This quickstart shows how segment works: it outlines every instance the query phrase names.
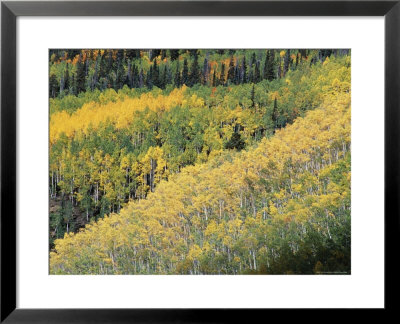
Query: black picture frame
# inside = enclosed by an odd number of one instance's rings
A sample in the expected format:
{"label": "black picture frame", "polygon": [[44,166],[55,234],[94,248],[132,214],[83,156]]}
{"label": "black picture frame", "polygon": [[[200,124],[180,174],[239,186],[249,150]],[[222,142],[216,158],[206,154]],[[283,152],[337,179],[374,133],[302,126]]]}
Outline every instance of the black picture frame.
{"label": "black picture frame", "polygon": [[400,0],[388,1],[261,1],[114,1],[77,1],[70,2],[50,1],[5,1],[1,3],[1,239],[1,323],[113,323],[172,322],[176,323],[193,322],[236,322],[244,315],[251,321],[259,315],[264,316],[266,310],[222,309],[205,310],[185,309],[23,309],[16,308],[16,189],[16,65],[16,19],[20,16],[385,16],[385,186],[385,310],[393,310],[396,306],[395,290],[399,281],[394,263],[397,259],[398,251],[391,254],[389,250],[397,247],[400,224],[399,166],[400,148],[399,139],[400,117],[399,109],[400,95]]}

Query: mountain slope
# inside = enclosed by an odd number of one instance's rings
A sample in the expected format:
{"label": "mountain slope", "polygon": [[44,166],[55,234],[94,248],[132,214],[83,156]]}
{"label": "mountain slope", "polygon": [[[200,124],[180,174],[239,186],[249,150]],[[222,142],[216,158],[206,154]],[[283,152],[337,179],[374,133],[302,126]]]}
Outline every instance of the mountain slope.
{"label": "mountain slope", "polygon": [[320,108],[308,112],[304,118],[299,118],[291,125],[277,131],[271,139],[263,139],[256,148],[238,153],[226,152],[206,163],[184,168],[180,174],[172,175],[168,181],[161,181],[155,190],[145,199],[127,204],[119,214],[112,214],[96,223],[92,223],[76,234],[66,234],[64,239],[55,241],[55,251],[51,252],[50,273],[79,274],[192,274],[289,273],[350,272],[350,93],[348,87],[333,81]]}

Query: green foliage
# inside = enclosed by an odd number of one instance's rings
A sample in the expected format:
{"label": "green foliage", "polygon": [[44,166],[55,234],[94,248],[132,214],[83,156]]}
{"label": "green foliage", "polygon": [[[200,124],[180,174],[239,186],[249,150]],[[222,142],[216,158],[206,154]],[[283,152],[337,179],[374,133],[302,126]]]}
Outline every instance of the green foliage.
{"label": "green foliage", "polygon": [[321,273],[350,271],[350,171],[349,136],[350,57],[346,53],[324,51],[180,50],[122,50],[94,51],[79,51],[73,60],[67,58],[73,53],[52,53],[50,63],[50,199],[52,206],[50,214],[50,245],[57,253],[52,253],[53,273],[185,273],[189,274],[228,273]]}
{"label": "green foliage", "polygon": [[[117,91],[125,86],[132,88],[146,88],[151,90],[153,86],[164,89],[169,85],[179,87],[184,84],[188,86],[199,84],[210,86],[226,85],[249,83],[256,83],[266,80],[272,81],[277,78],[285,77],[288,71],[297,69],[299,65],[319,62],[322,63],[329,55],[341,56],[348,53],[343,50],[288,50],[284,51],[276,50],[231,50],[227,51],[215,50],[139,50],[116,50],[110,49],[106,50],[92,49],[90,50],[50,50],[50,97],[62,97],[68,94],[74,95],[97,89],[102,91],[108,88],[112,88]],[[282,61],[281,52],[285,56]]]}
{"label": "green foliage", "polygon": [[[304,118],[299,118],[292,124],[281,130],[277,130],[273,137],[263,140],[252,150],[238,152],[226,151],[204,163],[185,167],[181,172],[161,181],[144,200],[129,202],[118,214],[113,213],[96,223],[91,223],[78,233],[66,235],[63,240],[56,240],[55,249],[51,254],[51,272],[69,274],[232,274],[283,273],[287,274],[328,273],[350,273],[350,95],[344,91],[328,95],[321,108],[308,112]],[[160,156],[160,149],[152,148],[142,159],[153,164],[154,169],[148,164],[149,178],[161,177],[165,161]]]}
{"label": "green foliage", "polygon": [[241,139],[241,135],[238,133],[234,133],[227,143],[226,141],[225,148],[228,149],[235,149],[239,151],[245,148],[245,142]]}

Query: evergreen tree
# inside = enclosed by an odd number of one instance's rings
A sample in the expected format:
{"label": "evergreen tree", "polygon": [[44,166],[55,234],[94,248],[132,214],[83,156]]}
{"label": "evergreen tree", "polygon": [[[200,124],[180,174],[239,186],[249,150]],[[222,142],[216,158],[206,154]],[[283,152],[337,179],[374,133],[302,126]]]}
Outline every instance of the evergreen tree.
{"label": "evergreen tree", "polygon": [[278,73],[278,78],[281,78],[282,76],[282,60],[281,56],[279,56],[279,60]]}
{"label": "evergreen tree", "polygon": [[303,49],[300,49],[299,51],[300,55],[300,59],[308,57],[307,56],[307,50]]}
{"label": "evergreen tree", "polygon": [[212,86],[215,87],[218,85],[216,74],[216,70],[214,69],[213,73],[212,82]]}
{"label": "evergreen tree", "polygon": [[69,49],[68,51],[67,49],[67,54],[68,58],[72,59],[76,57],[78,55],[80,55],[80,50],[76,49]]}
{"label": "evergreen tree", "polygon": [[275,96],[273,110],[271,118],[273,122],[274,128],[274,129],[278,127],[277,121],[278,119],[278,110],[277,99]]}
{"label": "evergreen tree", "polygon": [[178,59],[179,57],[179,50],[175,49],[171,49],[170,51],[169,49],[171,61],[174,61]]}
{"label": "evergreen tree", "polygon": [[130,61],[128,61],[128,65],[127,69],[126,78],[125,84],[128,85],[129,88],[133,88],[133,75],[132,66]]}
{"label": "evergreen tree", "polygon": [[273,50],[268,50],[267,53],[264,66],[264,79],[271,81],[275,79],[274,64],[274,59],[272,55],[274,54]]}
{"label": "evergreen tree", "polygon": [[229,64],[228,74],[227,78],[229,82],[229,84],[234,84],[235,82],[235,70],[234,59],[232,55]]}
{"label": "evergreen tree", "polygon": [[67,62],[65,71],[64,76],[64,89],[68,91],[69,91],[70,85],[69,70],[69,66]]}
{"label": "evergreen tree", "polygon": [[207,57],[205,57],[203,64],[202,74],[201,76],[203,85],[207,85],[208,78],[209,72],[209,66]]}
{"label": "evergreen tree", "polygon": [[152,85],[153,85],[160,88],[160,82],[159,69],[157,64],[157,60],[154,60],[151,74],[152,78]]}
{"label": "evergreen tree", "polygon": [[190,56],[193,57],[197,56],[198,54],[198,50],[196,49],[189,49],[188,51]]}
{"label": "evergreen tree", "polygon": [[165,68],[166,68],[166,79],[165,88],[168,84],[172,84],[173,80],[171,68],[170,67],[168,63]]}
{"label": "evergreen tree", "polygon": [[122,59],[120,60],[118,60],[116,79],[116,85],[117,89],[121,89],[123,86],[126,79],[126,75],[124,69],[124,65]]}
{"label": "evergreen tree", "polygon": [[250,62],[250,67],[253,67],[256,62],[256,54],[253,52]]}
{"label": "evergreen tree", "polygon": [[190,80],[189,82],[190,86],[200,83],[200,68],[198,62],[198,57],[197,53],[194,55],[194,59],[192,65],[190,76]]}
{"label": "evergreen tree", "polygon": [[247,82],[247,67],[245,55],[242,60],[242,62],[240,74],[240,83],[242,84]]}
{"label": "evergreen tree", "polygon": [[104,55],[100,57],[100,63],[99,74],[99,78],[106,78],[107,76],[107,63],[106,54],[104,54]]}
{"label": "evergreen tree", "polygon": [[245,148],[245,143],[242,139],[240,133],[236,133],[236,131],[225,145],[225,148],[228,149],[235,149],[238,151],[239,151]]}
{"label": "evergreen tree", "polygon": [[50,74],[49,87],[49,96],[53,98],[57,97],[59,85],[57,78],[53,73],[51,76]]}
{"label": "evergreen tree", "polygon": [[161,89],[165,89],[167,82],[167,67],[165,64],[163,70],[159,83],[159,86]]}
{"label": "evergreen tree", "polygon": [[189,85],[189,76],[188,63],[186,57],[184,60],[182,75],[182,86],[183,84],[185,85]]}
{"label": "evergreen tree", "polygon": [[97,87],[98,79],[99,61],[101,59],[98,57],[96,60],[95,64],[95,68],[92,76],[91,85],[91,89],[92,91]]}
{"label": "evergreen tree", "polygon": [[179,60],[177,63],[175,75],[174,80],[174,86],[178,88],[180,88],[182,84],[181,75],[179,64]]}
{"label": "evergreen tree", "polygon": [[134,58],[136,58],[136,51],[138,51],[133,49],[130,49],[126,50],[126,51],[125,55],[128,60],[129,61],[133,59]]}
{"label": "evergreen tree", "polygon": [[83,61],[82,63],[82,57],[81,55],[76,65],[76,75],[75,79],[76,85],[76,90],[77,94],[81,93],[86,91],[85,82],[85,65]]}
{"label": "evergreen tree", "polygon": [[76,75],[72,74],[71,81],[71,90],[70,94],[74,95],[78,94],[76,92],[76,87],[75,76]]}
{"label": "evergreen tree", "polygon": [[234,81],[235,85],[241,84],[240,83],[240,70],[238,65],[236,63],[235,70]]}
{"label": "evergreen tree", "polygon": [[153,61],[154,59],[155,58],[161,54],[161,49],[152,49],[154,50],[150,50],[150,61]]}
{"label": "evergreen tree", "polygon": [[251,108],[254,109],[255,109],[255,86],[253,82],[252,86],[251,95],[251,103],[252,101]]}
{"label": "evergreen tree", "polygon": [[144,73],[142,67],[139,74],[139,88],[143,88],[144,84],[144,77],[145,79]]}
{"label": "evergreen tree", "polygon": [[132,88],[132,75],[130,62],[128,62],[128,66],[127,71],[125,74],[124,87],[125,85],[128,86],[130,88]]}
{"label": "evergreen tree", "polygon": [[139,73],[138,69],[136,65],[132,64],[132,87],[137,88],[139,88]]}
{"label": "evergreen tree", "polygon": [[153,66],[150,66],[149,72],[148,73],[146,77],[146,85],[149,90],[151,90],[153,87]]}
{"label": "evergreen tree", "polygon": [[284,59],[284,65],[283,76],[285,76],[289,69],[290,59],[290,50],[289,48],[286,52]]}
{"label": "evergreen tree", "polygon": [[221,85],[225,85],[225,65],[226,64],[222,63],[220,76],[219,83]]}
{"label": "evergreen tree", "polygon": [[257,83],[261,81],[260,67],[260,63],[258,60],[255,65],[254,80],[255,83]]}

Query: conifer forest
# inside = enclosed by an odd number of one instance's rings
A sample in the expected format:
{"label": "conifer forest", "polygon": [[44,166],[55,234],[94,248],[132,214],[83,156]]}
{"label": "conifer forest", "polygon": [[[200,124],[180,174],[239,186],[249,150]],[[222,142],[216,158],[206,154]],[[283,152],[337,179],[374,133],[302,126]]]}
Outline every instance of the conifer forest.
{"label": "conifer forest", "polygon": [[351,274],[351,51],[347,49],[50,49],[49,54],[49,274],[193,275],[288,274]]}

